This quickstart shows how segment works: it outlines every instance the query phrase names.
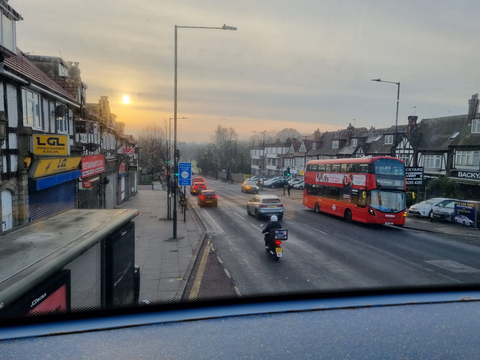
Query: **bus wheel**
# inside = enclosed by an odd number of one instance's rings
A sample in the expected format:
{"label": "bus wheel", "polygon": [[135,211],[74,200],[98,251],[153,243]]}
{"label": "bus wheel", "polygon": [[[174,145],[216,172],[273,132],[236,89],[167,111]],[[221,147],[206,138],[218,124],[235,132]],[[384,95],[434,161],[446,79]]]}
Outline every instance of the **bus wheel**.
{"label": "bus wheel", "polygon": [[352,213],[350,209],[346,209],[344,214],[344,218],[346,222],[351,222],[352,218]]}
{"label": "bus wheel", "polygon": [[316,203],[314,207],[315,214],[316,213],[320,213],[320,209],[318,203]]}

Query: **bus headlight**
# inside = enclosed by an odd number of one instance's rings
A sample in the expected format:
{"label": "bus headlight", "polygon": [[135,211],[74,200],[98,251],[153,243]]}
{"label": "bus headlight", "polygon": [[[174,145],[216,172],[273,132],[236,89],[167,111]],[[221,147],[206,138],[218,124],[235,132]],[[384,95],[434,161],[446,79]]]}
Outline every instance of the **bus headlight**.
{"label": "bus headlight", "polygon": [[404,215],[404,217],[407,217],[407,212],[405,210]]}
{"label": "bus headlight", "polygon": [[375,214],[374,210],[370,208],[369,211],[370,214],[374,216]]}

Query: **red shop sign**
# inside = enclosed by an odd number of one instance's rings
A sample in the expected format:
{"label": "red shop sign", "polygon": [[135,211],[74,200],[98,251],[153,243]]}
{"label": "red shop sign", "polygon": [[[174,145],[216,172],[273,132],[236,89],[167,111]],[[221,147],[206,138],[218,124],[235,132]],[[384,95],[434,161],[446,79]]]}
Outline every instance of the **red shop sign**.
{"label": "red shop sign", "polygon": [[119,168],[119,173],[124,173],[126,171],[126,167],[125,163],[122,163]]}
{"label": "red shop sign", "polygon": [[85,190],[91,190],[92,188],[92,181],[82,181],[82,189]]}
{"label": "red shop sign", "polygon": [[105,171],[105,160],[104,155],[93,155],[89,156],[86,156],[82,158],[82,178],[84,178],[90,176],[96,175]]}

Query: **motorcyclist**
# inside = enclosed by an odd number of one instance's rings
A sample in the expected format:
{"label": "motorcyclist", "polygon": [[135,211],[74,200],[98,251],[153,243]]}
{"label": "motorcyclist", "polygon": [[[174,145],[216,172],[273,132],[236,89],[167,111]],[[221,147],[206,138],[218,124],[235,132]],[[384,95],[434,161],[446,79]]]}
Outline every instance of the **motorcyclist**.
{"label": "motorcyclist", "polygon": [[270,222],[261,233],[265,233],[265,238],[264,236],[265,243],[265,247],[269,249],[270,242],[273,237],[273,230],[276,229],[281,229],[282,227],[276,215],[272,215],[270,219]]}

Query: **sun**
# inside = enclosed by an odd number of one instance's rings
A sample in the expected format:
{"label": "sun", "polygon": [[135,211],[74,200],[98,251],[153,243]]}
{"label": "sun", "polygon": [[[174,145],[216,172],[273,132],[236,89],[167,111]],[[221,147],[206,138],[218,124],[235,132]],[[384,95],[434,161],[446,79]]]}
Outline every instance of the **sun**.
{"label": "sun", "polygon": [[130,99],[128,95],[125,95],[123,98],[123,102],[124,104],[128,104],[130,103]]}

